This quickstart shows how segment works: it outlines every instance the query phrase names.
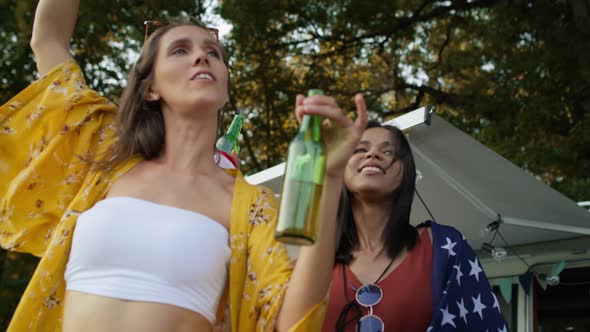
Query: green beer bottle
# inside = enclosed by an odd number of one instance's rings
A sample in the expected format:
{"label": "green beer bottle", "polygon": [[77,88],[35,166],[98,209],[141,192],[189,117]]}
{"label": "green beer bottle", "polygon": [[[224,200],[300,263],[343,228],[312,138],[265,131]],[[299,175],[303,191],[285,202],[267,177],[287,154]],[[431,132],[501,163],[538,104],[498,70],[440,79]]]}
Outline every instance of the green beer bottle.
{"label": "green beer bottle", "polygon": [[[315,242],[317,235],[317,215],[325,172],[326,150],[321,138],[321,117],[313,115],[304,115],[299,131],[289,145],[287,163],[280,203],[279,216],[275,236],[280,241],[291,244],[302,245],[310,245]],[[313,89],[309,91],[308,96],[323,95],[321,90]]]}
{"label": "green beer bottle", "polygon": [[216,143],[216,148],[221,157],[226,159],[233,164],[234,168],[238,168],[238,165],[235,165],[233,160],[231,156],[232,152],[238,153],[239,151],[238,137],[240,133],[242,126],[243,122],[243,118],[241,114],[236,114],[233,119],[231,124],[226,134],[225,134],[218,139]]}

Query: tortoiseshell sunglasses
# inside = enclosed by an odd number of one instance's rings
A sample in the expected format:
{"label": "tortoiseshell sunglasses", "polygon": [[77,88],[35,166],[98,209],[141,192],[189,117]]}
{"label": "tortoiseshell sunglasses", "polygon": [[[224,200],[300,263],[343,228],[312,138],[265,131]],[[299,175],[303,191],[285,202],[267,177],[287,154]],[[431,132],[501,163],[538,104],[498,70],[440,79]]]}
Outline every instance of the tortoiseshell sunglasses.
{"label": "tortoiseshell sunglasses", "polygon": [[[145,28],[144,43],[146,42],[150,34],[158,28],[173,23],[168,21],[148,20],[149,21],[144,21]],[[207,27],[203,26],[204,29],[208,30],[215,39],[217,43],[220,43],[219,38],[219,30],[215,28]],[[192,22],[197,24],[198,25],[202,24],[200,22],[192,21]]]}

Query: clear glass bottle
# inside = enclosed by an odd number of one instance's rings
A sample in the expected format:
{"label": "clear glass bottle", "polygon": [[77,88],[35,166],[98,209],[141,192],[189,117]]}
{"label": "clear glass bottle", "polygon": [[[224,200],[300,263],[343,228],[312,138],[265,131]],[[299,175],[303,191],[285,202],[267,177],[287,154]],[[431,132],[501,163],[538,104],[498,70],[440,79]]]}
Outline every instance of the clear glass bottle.
{"label": "clear glass bottle", "polygon": [[[285,243],[300,245],[312,245],[317,238],[318,224],[317,216],[325,172],[326,150],[321,137],[321,124],[322,120],[319,116],[311,115],[304,115],[299,131],[289,145],[287,163],[280,203],[278,223],[276,228],[275,237]],[[309,90],[308,96],[323,95],[323,91],[316,89]]]}

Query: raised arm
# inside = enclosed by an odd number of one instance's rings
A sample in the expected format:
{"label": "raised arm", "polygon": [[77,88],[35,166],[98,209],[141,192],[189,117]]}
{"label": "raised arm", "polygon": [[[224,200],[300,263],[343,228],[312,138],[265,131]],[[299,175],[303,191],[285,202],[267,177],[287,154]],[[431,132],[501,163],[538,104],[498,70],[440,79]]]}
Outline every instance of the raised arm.
{"label": "raised arm", "polygon": [[72,57],[69,48],[71,39],[75,25],[79,6],[79,0],[40,0],[36,10],[33,27],[32,37],[30,44],[35,56],[38,70],[40,75],[44,75],[57,65]]}
{"label": "raised arm", "polygon": [[[333,98],[325,96],[316,96],[305,98],[301,95],[297,97],[296,113],[299,119],[303,114],[319,115],[331,121],[331,133],[326,136],[327,155],[326,172],[321,199],[319,204],[318,217],[320,229],[316,243],[312,246],[302,247],[284,298],[284,302],[277,320],[277,331],[288,331],[317,304],[323,301],[328,295],[332,275],[332,271],[336,249],[337,212],[341,190],[342,190],[345,166],[357,145],[368,122],[368,112],[363,98],[360,94],[355,97],[357,109],[357,118],[355,122],[345,116],[336,104]],[[308,331],[306,327],[296,331],[303,330]]]}

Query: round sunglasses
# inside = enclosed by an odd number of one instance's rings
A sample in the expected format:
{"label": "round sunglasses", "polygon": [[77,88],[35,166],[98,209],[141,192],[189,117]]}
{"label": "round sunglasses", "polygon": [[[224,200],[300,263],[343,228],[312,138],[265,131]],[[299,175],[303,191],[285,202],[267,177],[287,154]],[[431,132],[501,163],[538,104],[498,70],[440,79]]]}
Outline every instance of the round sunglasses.
{"label": "round sunglasses", "polygon": [[[346,289],[348,284],[344,264],[341,265],[344,293],[345,297],[348,302],[343,308],[339,315],[336,324],[336,332],[344,331],[347,325],[358,320],[357,325],[357,332],[384,332],[384,323],[381,318],[373,314],[373,307],[379,303],[383,296],[383,291],[377,284],[382,279],[393,263],[393,258],[378,279],[372,284],[365,284],[356,290],[351,284],[351,288],[355,291],[355,300],[349,302],[348,293]],[[359,305],[368,309],[368,314],[363,316]],[[346,320],[351,310],[355,313],[352,320]]]}
{"label": "round sunglasses", "polygon": [[356,290],[356,301],[362,306],[368,309],[368,314],[360,318],[357,325],[357,332],[384,332],[384,324],[380,317],[373,314],[373,306],[377,305],[381,300],[383,296],[383,293],[380,287],[375,284],[366,284]]}

